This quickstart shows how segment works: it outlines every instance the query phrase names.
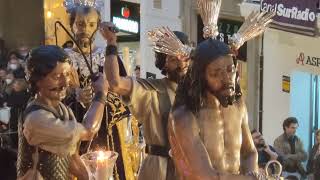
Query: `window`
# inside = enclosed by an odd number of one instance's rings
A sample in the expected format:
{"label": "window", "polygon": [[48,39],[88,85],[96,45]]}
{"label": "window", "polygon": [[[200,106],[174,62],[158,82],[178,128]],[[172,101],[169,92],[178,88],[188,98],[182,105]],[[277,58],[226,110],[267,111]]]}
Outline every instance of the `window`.
{"label": "window", "polygon": [[157,9],[161,9],[162,7],[162,0],[153,0],[153,8]]}

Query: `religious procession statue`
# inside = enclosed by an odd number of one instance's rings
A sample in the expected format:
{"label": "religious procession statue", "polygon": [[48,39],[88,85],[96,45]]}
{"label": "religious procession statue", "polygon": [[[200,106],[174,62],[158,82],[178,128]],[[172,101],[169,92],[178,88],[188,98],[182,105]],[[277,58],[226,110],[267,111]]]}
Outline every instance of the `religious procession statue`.
{"label": "religious procession statue", "polygon": [[236,60],[237,50],[247,41],[264,32],[275,13],[263,13],[252,12],[237,33],[233,35],[228,44],[214,39],[219,34],[218,29],[217,22],[221,4],[221,0],[198,0],[197,3],[200,14],[204,24],[203,35],[206,40],[197,45],[195,49],[181,43],[168,27],[164,27],[155,29],[149,32],[149,36],[154,45],[154,50],[163,53],[178,57],[191,57],[192,64],[189,69],[183,80],[179,82],[174,103],[169,118],[168,132],[171,148],[170,152],[180,179],[200,180],[227,179],[242,180],[253,179],[280,179],[279,174],[273,176],[264,174],[258,172],[257,163],[257,153],[251,137],[248,122],[246,106],[242,97]]}
{"label": "religious procession statue", "polygon": [[[71,61],[73,68],[73,86],[67,99],[65,100],[66,104],[70,105],[77,119],[81,119],[87,111],[92,100],[93,94],[91,86],[92,81],[91,76],[97,73],[104,73],[105,52],[105,47],[99,47],[95,46],[94,42],[96,34],[101,28],[101,12],[104,2],[100,0],[65,0],[64,4],[69,15],[69,23],[75,46],[71,49],[65,49]],[[122,101],[119,95],[109,91],[106,98],[106,105],[101,126],[96,136],[90,141],[81,143],[80,154],[95,150],[104,149],[115,151],[119,153],[114,172],[114,177],[116,180],[133,179],[137,173],[140,166],[140,159],[139,132],[138,123],[135,118],[131,115],[129,110]],[[117,60],[119,64],[119,75],[125,77],[127,74],[121,59],[117,55]],[[118,32],[117,27],[108,27],[114,32]]]}

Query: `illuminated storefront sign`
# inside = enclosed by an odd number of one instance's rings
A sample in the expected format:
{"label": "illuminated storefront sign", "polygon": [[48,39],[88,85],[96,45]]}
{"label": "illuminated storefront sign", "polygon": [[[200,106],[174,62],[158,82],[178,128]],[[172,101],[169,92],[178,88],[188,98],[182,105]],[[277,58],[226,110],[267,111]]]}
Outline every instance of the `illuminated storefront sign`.
{"label": "illuminated storefront sign", "polygon": [[139,31],[139,23],[136,21],[132,20],[119,17],[114,17],[113,16],[112,21],[120,30],[124,30],[123,31],[137,34]]}
{"label": "illuminated storefront sign", "polygon": [[121,42],[132,42],[139,41],[140,39],[140,4],[131,2],[115,0],[110,0],[111,10],[110,14],[111,20],[119,29],[121,33],[118,34],[118,41]]}

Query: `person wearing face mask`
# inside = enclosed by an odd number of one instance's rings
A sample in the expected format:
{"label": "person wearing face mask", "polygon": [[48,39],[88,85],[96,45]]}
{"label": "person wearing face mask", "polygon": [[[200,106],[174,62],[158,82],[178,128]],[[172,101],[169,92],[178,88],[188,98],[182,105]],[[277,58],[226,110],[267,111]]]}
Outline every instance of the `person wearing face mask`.
{"label": "person wearing face mask", "polygon": [[12,82],[13,82],[15,78],[13,72],[9,72],[6,76],[5,83],[5,91],[4,91],[7,95],[11,94],[12,90]]}
{"label": "person wearing face mask", "polygon": [[18,78],[24,78],[25,76],[24,68],[22,67],[20,62],[19,59],[15,58],[13,58],[9,60],[8,65],[8,70],[12,71],[15,77]]}
{"label": "person wearing face mask", "polygon": [[[26,81],[24,80],[26,79],[15,79],[12,83],[12,90],[10,94],[6,96],[6,102],[8,107],[10,107],[10,119],[9,123],[10,125],[10,129],[12,132],[16,132],[18,128],[17,126],[18,124],[18,115],[22,113],[25,108],[26,105],[31,96],[29,91],[27,89],[28,86]],[[12,147],[16,149],[18,144],[18,139],[17,134],[12,134],[11,137],[12,143]]]}
{"label": "person wearing face mask", "polygon": [[18,62],[19,64],[19,61],[15,59],[11,59],[9,62],[8,67],[8,69],[14,71],[18,69],[19,67]]}
{"label": "person wearing face mask", "polygon": [[279,154],[283,157],[283,175],[285,178],[287,177],[300,179],[306,176],[306,173],[302,163],[307,160],[307,154],[305,150],[304,149],[302,140],[296,135],[296,131],[299,125],[298,122],[297,118],[293,117],[289,117],[283,121],[283,129],[284,133],[274,140],[274,147]]}
{"label": "person wearing face mask", "polygon": [[[13,79],[11,77],[10,78],[9,77],[6,79],[6,84],[9,85],[13,82]],[[11,75],[10,75],[11,76]]]}

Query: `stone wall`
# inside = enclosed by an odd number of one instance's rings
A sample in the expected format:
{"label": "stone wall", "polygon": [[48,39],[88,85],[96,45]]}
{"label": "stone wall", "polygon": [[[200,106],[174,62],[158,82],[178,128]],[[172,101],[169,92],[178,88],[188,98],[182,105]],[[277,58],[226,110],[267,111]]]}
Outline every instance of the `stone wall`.
{"label": "stone wall", "polygon": [[37,46],[44,43],[44,31],[43,4],[43,0],[0,0],[0,37],[5,40],[6,47],[10,49],[18,47],[24,45],[30,47]]}

